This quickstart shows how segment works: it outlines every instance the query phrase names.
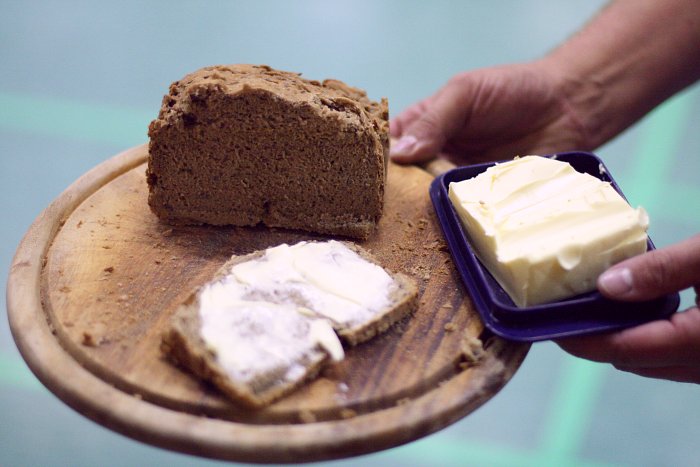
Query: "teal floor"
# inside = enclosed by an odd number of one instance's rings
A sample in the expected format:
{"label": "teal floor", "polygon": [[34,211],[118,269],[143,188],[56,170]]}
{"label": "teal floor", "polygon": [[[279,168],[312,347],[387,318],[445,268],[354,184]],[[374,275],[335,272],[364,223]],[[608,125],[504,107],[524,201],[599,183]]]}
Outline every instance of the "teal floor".
{"label": "teal floor", "polygon": [[[372,97],[388,96],[393,114],[432,92],[457,71],[538,57],[571,34],[604,3],[590,0],[544,1],[367,1],[209,1],[31,2],[0,0],[0,215],[0,280],[5,283],[14,249],[35,217],[70,183],[93,166],[124,149],[145,142],[148,122],[156,116],[162,96],[170,82],[201,66],[220,63],[265,63],[277,68],[300,71],[310,78],[334,77],[366,89]],[[499,394],[467,418],[427,438],[388,451],[322,465],[487,466],[700,466],[700,387],[641,378],[568,356],[552,343],[535,344],[519,372]],[[38,383],[18,354],[5,318],[0,321],[0,466],[123,466],[146,465],[188,466],[222,464],[149,447],[109,431],[72,411]],[[645,205],[652,219],[651,235],[658,246],[668,245],[700,231],[700,88],[695,86],[670,101],[633,128],[598,151],[633,204]],[[684,307],[691,304],[690,294],[683,293]]]}

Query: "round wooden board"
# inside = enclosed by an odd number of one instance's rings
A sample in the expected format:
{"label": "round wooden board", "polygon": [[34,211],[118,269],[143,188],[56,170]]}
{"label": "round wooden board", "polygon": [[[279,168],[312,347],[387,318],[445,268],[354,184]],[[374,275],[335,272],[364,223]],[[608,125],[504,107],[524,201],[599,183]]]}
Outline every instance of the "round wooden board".
{"label": "round wooden board", "polygon": [[299,462],[352,456],[395,446],[434,432],[470,413],[498,392],[522,363],[529,346],[502,341],[485,331],[453,267],[427,194],[432,175],[417,167],[389,166],[385,213],[376,234],[363,243],[387,268],[414,276],[420,287],[420,305],[415,314],[392,327],[387,333],[347,351],[346,360],[323,371],[319,378],[264,410],[247,411],[224,399],[213,389],[166,362],[159,349],[160,337],[175,307],[198,285],[205,282],[233,254],[243,254],[273,245],[323,237],[279,229],[200,227],[171,227],[163,224],[148,210],[145,173],[146,145],[126,151],[103,163],[76,181],[38,217],[21,243],[11,266],[7,297],[11,329],[21,353],[38,378],[61,399],[87,417],[128,436],[161,447],[214,458],[252,462]]}

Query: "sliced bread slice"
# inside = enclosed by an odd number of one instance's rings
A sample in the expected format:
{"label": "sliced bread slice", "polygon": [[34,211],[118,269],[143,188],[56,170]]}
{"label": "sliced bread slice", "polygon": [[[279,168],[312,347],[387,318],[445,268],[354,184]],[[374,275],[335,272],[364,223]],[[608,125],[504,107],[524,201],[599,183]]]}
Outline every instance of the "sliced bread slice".
{"label": "sliced bread slice", "polygon": [[170,359],[199,377],[212,383],[234,401],[250,407],[262,407],[281,397],[315,376],[328,361],[343,359],[343,349],[333,329],[347,342],[354,345],[384,331],[393,323],[413,310],[416,304],[417,287],[411,279],[401,274],[390,274],[380,267],[367,251],[354,244],[332,241],[328,242],[302,242],[292,246],[283,245],[243,256],[235,256],[225,264],[212,280],[196,290],[174,314],[170,327],[163,337],[163,349]]}
{"label": "sliced bread slice", "polygon": [[[366,341],[384,332],[392,325],[415,310],[417,306],[418,289],[415,281],[403,273],[388,273],[392,280],[389,290],[387,304],[382,308],[360,320],[338,324],[334,324],[334,328],[342,340],[353,346]],[[379,266],[379,261],[365,249],[354,243],[344,241],[345,246],[365,260]]]}

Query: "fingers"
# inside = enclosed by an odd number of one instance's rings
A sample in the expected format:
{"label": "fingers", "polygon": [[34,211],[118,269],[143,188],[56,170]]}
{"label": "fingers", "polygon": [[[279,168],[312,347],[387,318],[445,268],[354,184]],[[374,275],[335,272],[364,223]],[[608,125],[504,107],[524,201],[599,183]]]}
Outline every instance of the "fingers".
{"label": "fingers", "polygon": [[602,294],[617,300],[634,301],[652,299],[696,285],[700,283],[700,234],[680,243],[631,258],[614,266],[600,276],[598,280],[598,288]]}
{"label": "fingers", "polygon": [[619,369],[635,372],[644,371],[648,373],[653,369],[680,367],[693,368],[697,371],[700,366],[700,310],[696,307],[681,313],[677,313],[669,320],[658,320],[611,334],[593,335],[560,340],[556,342],[565,350],[573,355],[594,361],[611,363]]}
{"label": "fingers", "polygon": [[393,136],[401,135],[397,142],[391,148],[391,156],[394,161],[401,163],[415,163],[432,159],[440,152],[449,138],[464,121],[466,111],[461,94],[463,90],[453,84],[448,84],[435,95],[409,108],[391,124],[396,128],[391,131]]}
{"label": "fingers", "polygon": [[428,105],[429,99],[426,99],[413,104],[396,117],[391,120],[390,125],[390,135],[394,138],[399,138],[404,133],[405,129],[409,126],[416,120],[417,120],[424,111],[425,107]]}
{"label": "fingers", "polygon": [[621,370],[636,374],[640,376],[667,380],[679,382],[700,383],[700,367],[664,367],[662,368],[643,368],[627,369],[621,368]]}

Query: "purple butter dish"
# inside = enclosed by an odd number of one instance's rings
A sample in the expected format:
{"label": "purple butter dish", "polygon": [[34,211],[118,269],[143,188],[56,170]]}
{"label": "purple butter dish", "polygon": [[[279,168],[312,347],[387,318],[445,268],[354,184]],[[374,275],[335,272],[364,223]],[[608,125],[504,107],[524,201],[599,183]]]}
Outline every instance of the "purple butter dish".
{"label": "purple butter dish", "polygon": [[[677,292],[654,300],[642,302],[621,302],[608,299],[596,291],[583,294],[564,300],[522,308],[516,307],[505,291],[476,257],[468,236],[462,226],[457,213],[448,197],[449,183],[473,178],[496,162],[455,168],[436,178],[431,185],[430,194],[435,210],[454,262],[465,286],[486,327],[496,335],[510,340],[532,342],[623,329],[654,320],[667,318],[677,310],[681,299]],[[601,160],[595,154],[584,152],[568,152],[549,156],[568,163],[577,171],[589,174],[609,183],[624,197],[622,192]],[[647,250],[655,249],[649,238]]]}

